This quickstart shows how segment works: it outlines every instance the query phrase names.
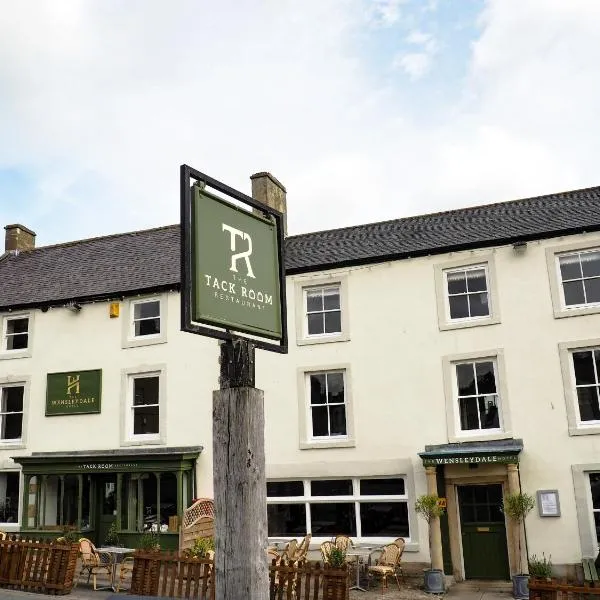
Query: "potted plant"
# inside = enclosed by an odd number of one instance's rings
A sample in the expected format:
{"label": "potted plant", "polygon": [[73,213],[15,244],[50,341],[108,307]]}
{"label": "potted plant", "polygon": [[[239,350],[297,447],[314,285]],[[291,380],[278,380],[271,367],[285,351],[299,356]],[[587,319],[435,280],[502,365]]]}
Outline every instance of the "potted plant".
{"label": "potted plant", "polygon": [[105,545],[110,546],[117,546],[119,543],[117,524],[116,520],[111,523],[104,540]]}
{"label": "potted plant", "polygon": [[159,536],[157,532],[151,531],[146,531],[140,538],[138,545],[138,549],[145,551],[160,551],[160,540]]}
{"label": "potted plant", "polygon": [[521,545],[521,528],[524,523],[525,518],[535,506],[535,501],[532,495],[525,493],[516,492],[511,494],[507,494],[504,500],[503,507],[504,514],[514,522],[517,532],[517,546],[518,550],[517,555],[518,564],[517,566],[518,572],[512,576],[513,588],[513,597],[517,599],[526,599],[529,597],[528,580],[529,575],[524,572],[523,563],[523,555]]}
{"label": "potted plant", "polygon": [[195,539],[192,547],[185,551],[186,556],[193,558],[206,558],[209,552],[214,550],[214,541],[212,537],[201,537]]}
{"label": "potted plant", "polygon": [[349,573],[346,558],[346,552],[340,548],[334,546],[328,554],[329,564],[326,568],[324,573],[323,594],[324,600],[346,600],[349,596]]}
{"label": "potted plant", "polygon": [[552,567],[551,556],[546,559],[544,552],[541,559],[534,555],[531,556],[528,562],[529,571],[529,575],[534,578],[542,579],[546,581],[550,581],[552,577]]}
{"label": "potted plant", "polygon": [[[428,534],[430,557],[432,556],[432,537],[431,524],[434,519],[438,518],[444,514],[444,510],[439,504],[439,499],[437,495],[422,495],[417,498],[415,505],[415,511],[428,523]],[[433,564],[431,563],[430,568],[424,571],[424,591],[431,593],[443,593],[445,588],[445,581],[443,569],[433,569]]]}

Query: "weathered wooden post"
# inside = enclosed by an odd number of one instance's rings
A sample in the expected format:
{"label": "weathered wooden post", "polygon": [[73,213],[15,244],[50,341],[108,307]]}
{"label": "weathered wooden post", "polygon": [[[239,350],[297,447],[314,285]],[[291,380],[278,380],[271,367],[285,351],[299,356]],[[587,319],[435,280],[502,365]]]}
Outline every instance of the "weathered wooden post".
{"label": "weathered wooden post", "polygon": [[[220,339],[220,389],[213,392],[213,473],[215,508],[215,600],[267,600],[269,595],[268,565],[266,552],[267,534],[263,392],[255,388],[254,349],[258,348],[283,353],[287,352],[287,342],[283,253],[283,219],[281,213],[183,164],[181,168],[182,261],[181,330]],[[254,211],[243,210],[222,197],[229,197]],[[220,197],[206,190],[208,186],[220,192]],[[252,339],[241,337],[240,332],[252,335]]]}

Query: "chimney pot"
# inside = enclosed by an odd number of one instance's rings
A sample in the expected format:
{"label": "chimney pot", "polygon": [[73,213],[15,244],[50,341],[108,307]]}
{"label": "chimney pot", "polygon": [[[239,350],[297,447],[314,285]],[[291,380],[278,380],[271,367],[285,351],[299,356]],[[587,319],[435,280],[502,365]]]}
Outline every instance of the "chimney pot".
{"label": "chimney pot", "polygon": [[260,172],[250,176],[252,188],[252,198],[282,213],[283,219],[284,235],[287,235],[287,210],[286,189],[283,184],[276,179],[273,175],[267,172]]}
{"label": "chimney pot", "polygon": [[24,226],[19,224],[13,224],[5,226],[5,252],[14,251],[20,251],[29,250],[35,248],[35,241],[36,233]]}

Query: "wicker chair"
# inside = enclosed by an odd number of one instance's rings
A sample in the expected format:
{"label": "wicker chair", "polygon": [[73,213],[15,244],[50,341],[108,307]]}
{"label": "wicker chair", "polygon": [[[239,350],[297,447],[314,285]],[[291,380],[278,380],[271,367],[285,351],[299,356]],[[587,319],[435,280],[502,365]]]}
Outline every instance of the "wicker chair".
{"label": "wicker chair", "polygon": [[400,562],[401,554],[400,548],[394,542],[385,546],[384,547],[381,555],[376,565],[369,566],[367,571],[369,584],[372,577],[377,576],[381,577],[382,581],[382,593],[387,587],[387,578],[392,574],[396,580],[399,590],[401,589],[396,570],[398,567]]}
{"label": "wicker chair", "polygon": [[333,542],[329,541],[324,541],[320,546],[320,550],[322,558],[324,564],[329,564],[330,560],[330,556],[331,550],[335,547]]}
{"label": "wicker chair", "polygon": [[88,575],[87,583],[93,576],[93,588],[97,591],[97,586],[96,575],[102,573],[107,575],[112,585],[113,569],[113,558],[110,553],[98,551],[90,540],[82,537],[79,541],[79,548],[81,563],[81,569],[78,577],[75,583],[74,587],[76,586],[83,573],[87,571]]}
{"label": "wicker chair", "polygon": [[334,545],[339,549],[345,552],[354,547],[354,544],[350,537],[345,535],[337,535],[334,540]]}
{"label": "wicker chair", "polygon": [[296,551],[296,560],[303,560],[306,558],[309,548],[312,535],[308,533],[301,541]]}
{"label": "wicker chair", "polygon": [[396,539],[392,542],[398,546],[400,551],[400,555],[396,569],[397,573],[399,572],[403,580],[404,580],[404,574],[401,562],[401,560],[405,547],[405,539],[401,537],[400,537]]}
{"label": "wicker chair", "polygon": [[296,555],[298,548],[298,541],[295,539],[293,539],[288,542],[282,554],[282,555],[286,560],[291,561],[297,560]]}
{"label": "wicker chair", "polygon": [[134,557],[125,557],[120,564],[119,573],[119,580],[116,586],[115,593],[118,594],[120,589],[124,587],[123,584],[127,578],[127,577],[132,575],[134,563]]}
{"label": "wicker chair", "polygon": [[4,540],[6,539],[8,534],[6,532],[2,531],[0,531],[0,540]]}

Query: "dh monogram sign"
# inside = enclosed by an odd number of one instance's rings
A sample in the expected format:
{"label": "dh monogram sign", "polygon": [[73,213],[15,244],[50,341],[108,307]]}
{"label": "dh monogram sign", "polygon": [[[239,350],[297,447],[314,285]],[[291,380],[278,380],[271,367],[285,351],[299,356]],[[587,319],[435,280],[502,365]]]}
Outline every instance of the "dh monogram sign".
{"label": "dh monogram sign", "polygon": [[101,411],[101,390],[102,370],[88,370],[75,372],[51,373],[47,375],[46,416],[98,413]]}

